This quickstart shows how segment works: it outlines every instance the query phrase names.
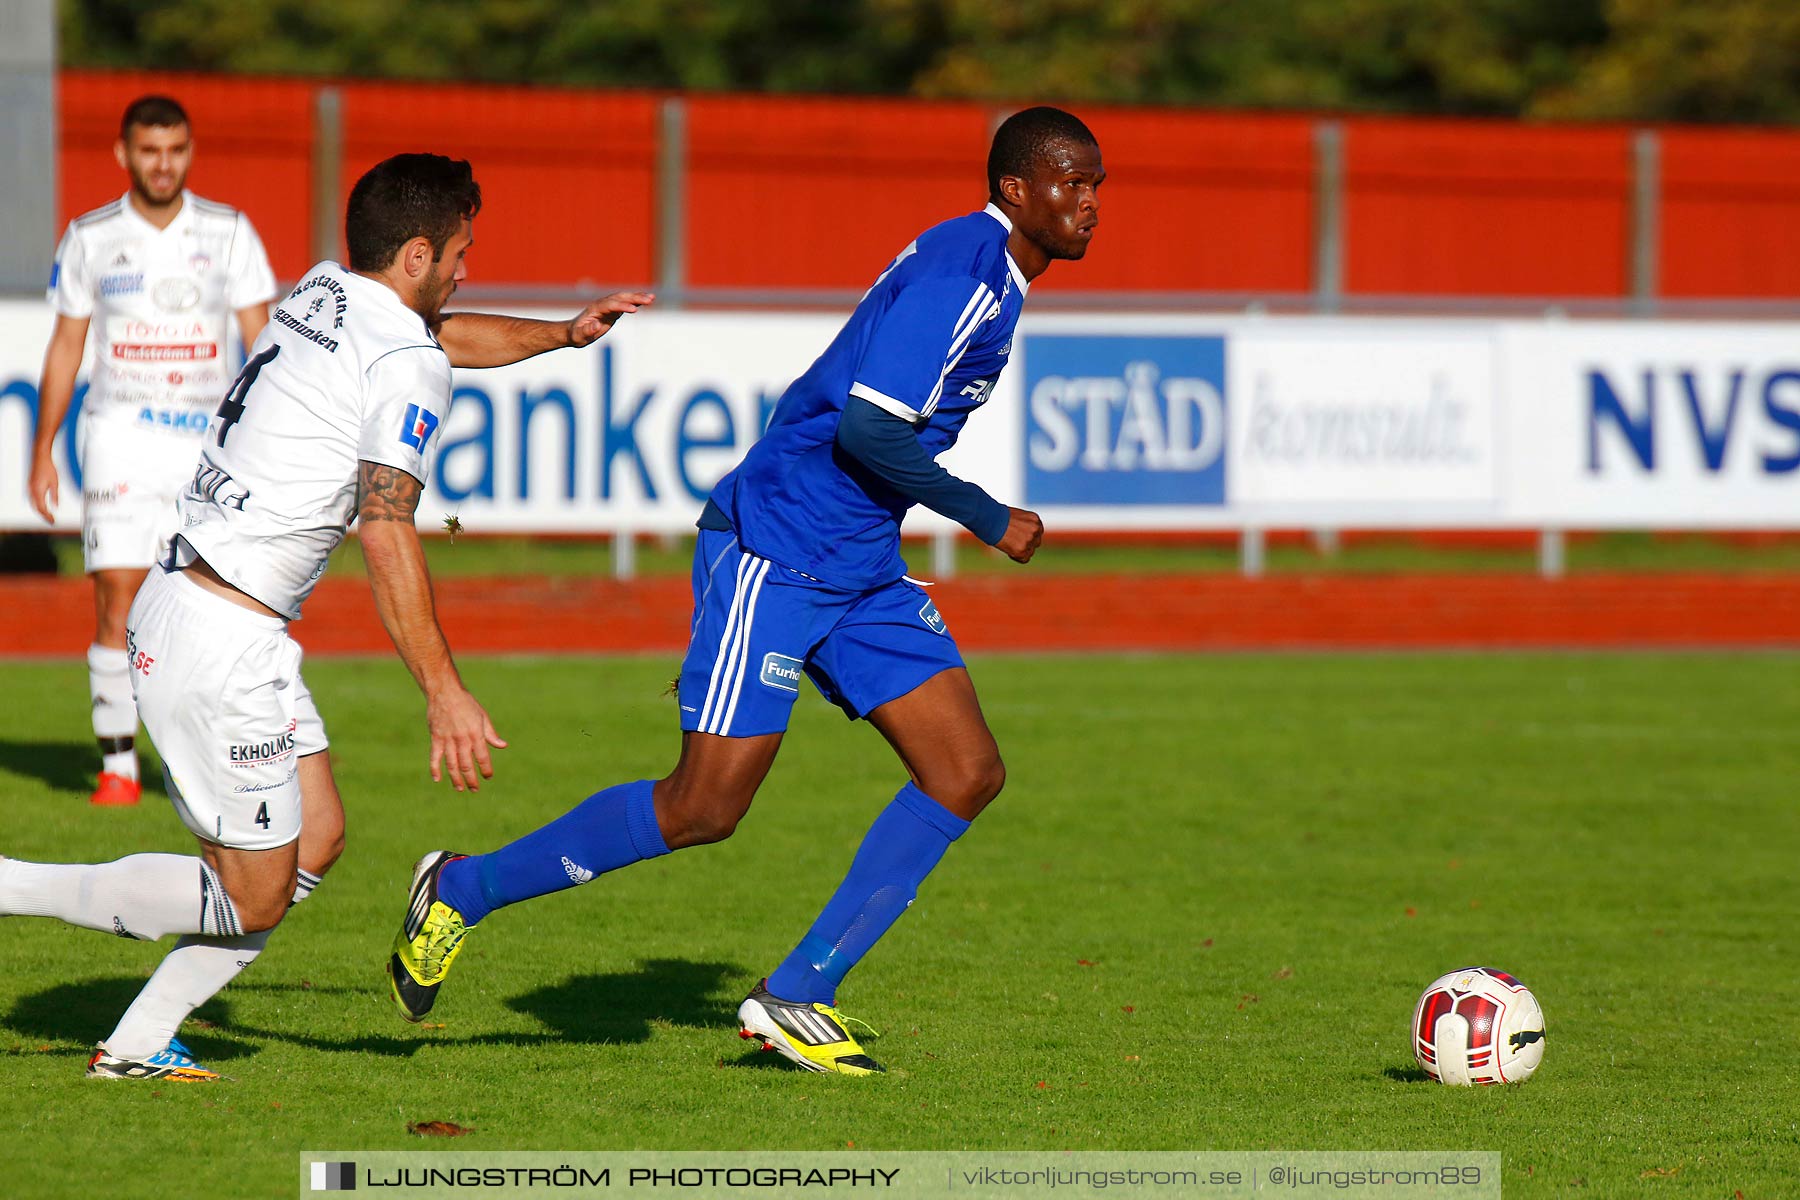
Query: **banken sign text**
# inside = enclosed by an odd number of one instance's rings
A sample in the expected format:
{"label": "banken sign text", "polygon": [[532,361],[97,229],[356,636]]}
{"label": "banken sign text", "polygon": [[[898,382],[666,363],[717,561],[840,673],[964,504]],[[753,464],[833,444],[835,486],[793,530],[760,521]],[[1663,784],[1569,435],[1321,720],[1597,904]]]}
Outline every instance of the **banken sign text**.
{"label": "banken sign text", "polygon": [[1225,500],[1225,341],[1223,337],[1032,336],[1025,339],[1026,368],[1025,479],[1028,504],[1220,505]]}

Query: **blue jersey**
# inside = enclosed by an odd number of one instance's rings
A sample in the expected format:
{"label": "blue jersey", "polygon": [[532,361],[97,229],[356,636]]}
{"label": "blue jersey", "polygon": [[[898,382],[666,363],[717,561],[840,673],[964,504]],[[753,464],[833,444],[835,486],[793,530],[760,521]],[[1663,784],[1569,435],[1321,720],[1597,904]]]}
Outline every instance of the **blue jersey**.
{"label": "blue jersey", "polygon": [[969,414],[988,399],[1009,355],[1028,284],[1006,250],[1011,223],[991,204],[986,209],[939,224],[917,237],[877,279],[829,347],[784,393],[763,436],[713,490],[706,525],[715,507],[748,551],[839,588],[867,591],[903,577],[898,530],[910,503],[835,444],[844,406],[857,396],[912,424],[923,449],[933,458],[953,446]]}

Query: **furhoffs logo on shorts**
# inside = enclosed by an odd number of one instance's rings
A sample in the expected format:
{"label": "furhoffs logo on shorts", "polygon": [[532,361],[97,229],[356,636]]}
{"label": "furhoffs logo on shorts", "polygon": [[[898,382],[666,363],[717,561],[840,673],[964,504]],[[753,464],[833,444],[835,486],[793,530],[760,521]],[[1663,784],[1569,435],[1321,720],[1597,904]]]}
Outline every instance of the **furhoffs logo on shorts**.
{"label": "furhoffs logo on shorts", "polygon": [[759,681],[767,686],[781,690],[798,692],[803,665],[800,659],[774,652],[770,652],[764,656]]}

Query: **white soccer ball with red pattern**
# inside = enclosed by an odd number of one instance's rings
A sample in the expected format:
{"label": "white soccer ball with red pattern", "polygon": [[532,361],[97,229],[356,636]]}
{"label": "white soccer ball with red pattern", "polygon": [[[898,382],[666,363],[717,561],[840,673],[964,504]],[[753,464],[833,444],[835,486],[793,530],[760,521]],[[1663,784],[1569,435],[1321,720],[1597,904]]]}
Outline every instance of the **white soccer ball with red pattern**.
{"label": "white soccer ball with red pattern", "polygon": [[1412,1023],[1413,1050],[1418,1063],[1427,1074],[1440,1083],[1465,1086],[1523,1082],[1540,1066],[1545,1050],[1545,1020],[1537,998],[1522,982],[1505,972],[1485,967],[1471,967],[1445,974],[1427,987],[1415,1007]]}

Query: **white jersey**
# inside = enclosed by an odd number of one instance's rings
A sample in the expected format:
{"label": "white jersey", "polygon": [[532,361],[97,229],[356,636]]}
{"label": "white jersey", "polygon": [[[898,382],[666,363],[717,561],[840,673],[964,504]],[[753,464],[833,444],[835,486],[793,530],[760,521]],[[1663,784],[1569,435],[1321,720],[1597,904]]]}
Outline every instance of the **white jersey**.
{"label": "white jersey", "polygon": [[203,432],[233,372],[226,360],[230,318],[237,310],[275,299],[276,287],[263,245],[249,220],[236,210],[183,191],[181,207],[167,228],[159,229],[133,209],[128,195],[73,220],[58,247],[48,295],[57,314],[90,320],[93,357],[83,412],[165,430]]}
{"label": "white jersey", "polygon": [[223,579],[274,610],[294,620],[353,517],[360,460],[394,466],[424,483],[427,477],[426,448],[450,405],[451,365],[423,320],[387,286],[330,261],[318,264],[277,308],[230,389],[202,449],[193,480],[179,501],[181,525],[172,549],[173,566],[182,567],[202,557]]}

